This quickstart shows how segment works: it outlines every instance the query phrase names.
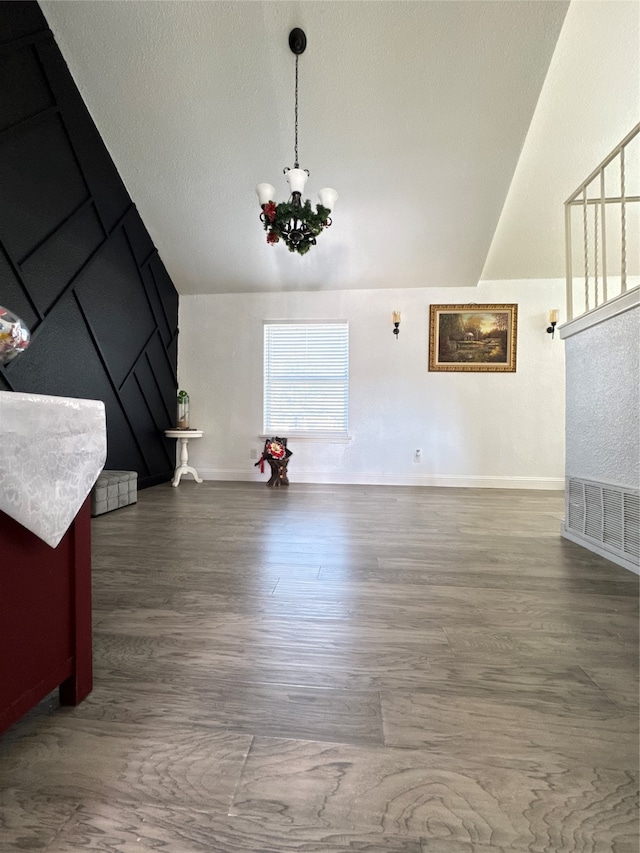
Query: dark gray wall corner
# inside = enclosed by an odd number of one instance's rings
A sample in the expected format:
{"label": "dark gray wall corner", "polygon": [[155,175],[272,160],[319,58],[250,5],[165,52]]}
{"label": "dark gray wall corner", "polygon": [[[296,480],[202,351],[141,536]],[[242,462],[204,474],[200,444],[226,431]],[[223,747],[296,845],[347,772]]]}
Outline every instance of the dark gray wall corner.
{"label": "dark gray wall corner", "polygon": [[141,487],[168,480],[174,470],[174,446],[162,436],[162,430],[175,424],[178,294],[126,190],[77,89],[37,2],[0,2],[0,303],[16,312],[32,330],[30,349],[0,370],[0,389],[103,400],[107,410],[108,468],[137,470]]}

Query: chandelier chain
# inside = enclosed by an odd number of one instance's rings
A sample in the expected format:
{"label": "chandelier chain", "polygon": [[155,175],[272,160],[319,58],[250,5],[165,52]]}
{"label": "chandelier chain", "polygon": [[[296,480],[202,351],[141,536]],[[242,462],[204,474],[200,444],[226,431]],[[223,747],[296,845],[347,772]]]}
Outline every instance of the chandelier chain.
{"label": "chandelier chain", "polygon": [[294,168],[299,169],[298,154],[298,63],[299,57],[296,53],[295,66],[295,145],[294,149],[295,157]]}

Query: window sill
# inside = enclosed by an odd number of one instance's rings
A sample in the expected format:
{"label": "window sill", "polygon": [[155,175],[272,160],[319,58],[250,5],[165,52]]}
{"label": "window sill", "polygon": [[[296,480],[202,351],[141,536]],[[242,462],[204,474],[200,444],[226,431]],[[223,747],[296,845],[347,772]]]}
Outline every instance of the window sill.
{"label": "window sill", "polygon": [[[287,434],[279,437],[285,438],[289,441],[291,440],[307,442],[316,442],[340,444],[345,444],[351,441],[351,436],[346,434],[334,433],[302,433],[288,432]],[[267,435],[263,434],[258,436],[263,441],[273,437],[273,434]]]}

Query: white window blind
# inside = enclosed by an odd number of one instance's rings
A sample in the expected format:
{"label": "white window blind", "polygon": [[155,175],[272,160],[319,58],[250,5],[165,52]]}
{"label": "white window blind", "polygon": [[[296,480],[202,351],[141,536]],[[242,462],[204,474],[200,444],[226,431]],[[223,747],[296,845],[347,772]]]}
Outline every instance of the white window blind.
{"label": "white window blind", "polygon": [[264,323],[264,434],[287,436],[292,433],[328,433],[346,435],[348,424],[348,323]]}

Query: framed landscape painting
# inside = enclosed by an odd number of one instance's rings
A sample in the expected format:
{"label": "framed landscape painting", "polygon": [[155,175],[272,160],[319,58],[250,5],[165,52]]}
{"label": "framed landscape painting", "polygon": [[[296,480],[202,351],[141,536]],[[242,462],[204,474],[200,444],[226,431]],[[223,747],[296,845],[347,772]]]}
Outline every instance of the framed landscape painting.
{"label": "framed landscape painting", "polygon": [[471,304],[467,305],[430,305],[429,371],[483,371],[516,372],[517,304]]}

